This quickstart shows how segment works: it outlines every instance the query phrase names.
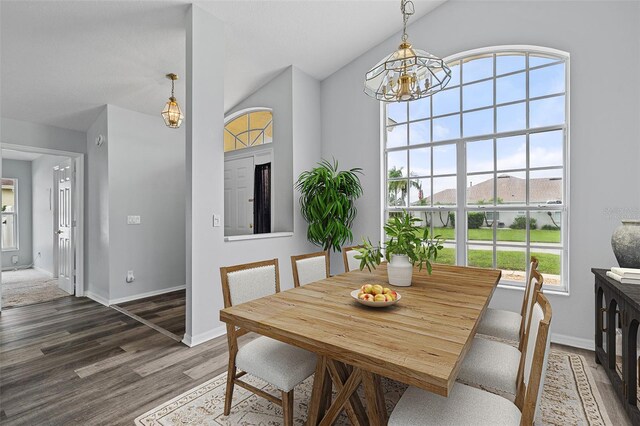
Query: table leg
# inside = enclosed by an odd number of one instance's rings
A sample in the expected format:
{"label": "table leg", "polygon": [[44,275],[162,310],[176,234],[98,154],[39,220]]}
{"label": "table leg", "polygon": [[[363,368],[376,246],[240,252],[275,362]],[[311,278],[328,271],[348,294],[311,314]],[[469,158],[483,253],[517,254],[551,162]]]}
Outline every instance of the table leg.
{"label": "table leg", "polygon": [[369,424],[372,426],[379,426],[386,425],[387,421],[387,415],[382,386],[380,376],[370,372],[362,370],[362,378],[367,404],[367,409],[369,420]]}
{"label": "table leg", "polygon": [[[367,414],[357,393],[357,386],[351,393],[344,405],[345,410],[350,422],[353,426],[368,425]],[[346,384],[352,374],[354,369],[349,366],[337,361],[329,361],[328,366],[330,374],[337,391],[340,392]]]}
{"label": "table leg", "polygon": [[318,356],[318,359],[315,374],[307,421],[307,426],[314,426],[318,425],[327,408],[327,398],[331,399],[331,380],[328,373],[327,366],[327,358],[324,356]]}

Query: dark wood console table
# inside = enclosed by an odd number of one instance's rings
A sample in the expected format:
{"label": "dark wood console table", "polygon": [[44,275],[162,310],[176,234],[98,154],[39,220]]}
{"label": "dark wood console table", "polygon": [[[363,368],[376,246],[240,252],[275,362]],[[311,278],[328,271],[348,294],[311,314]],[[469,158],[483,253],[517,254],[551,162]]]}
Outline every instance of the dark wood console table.
{"label": "dark wood console table", "polygon": [[633,424],[640,425],[640,412],[638,408],[638,376],[640,360],[638,356],[638,335],[640,320],[640,285],[632,284],[622,284],[606,276],[607,269],[592,268],[595,278],[595,344],[596,362],[603,365],[616,393],[621,401]]}

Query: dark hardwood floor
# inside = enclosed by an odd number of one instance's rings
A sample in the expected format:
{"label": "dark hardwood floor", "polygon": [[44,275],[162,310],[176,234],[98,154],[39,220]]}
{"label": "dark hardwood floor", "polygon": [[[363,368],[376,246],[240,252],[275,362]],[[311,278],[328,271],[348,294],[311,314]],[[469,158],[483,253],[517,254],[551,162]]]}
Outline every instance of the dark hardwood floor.
{"label": "dark hardwood floor", "polygon": [[[221,337],[191,348],[114,309],[105,307],[86,298],[67,297],[44,303],[3,310],[0,316],[0,425],[131,425],[136,417],[226,370],[228,358],[226,338]],[[631,424],[614,393],[602,366],[594,363],[594,352],[557,345],[551,345],[558,349],[581,354],[587,359],[610,418],[615,425]],[[252,339],[251,334],[242,337],[242,343]],[[185,315],[174,309],[175,316]],[[169,324],[170,314],[163,315]]]}
{"label": "dark hardwood floor", "polygon": [[119,308],[134,316],[146,321],[171,333],[181,341],[185,333],[186,290],[180,290],[173,292],[115,305]]}
{"label": "dark hardwood floor", "polygon": [[117,311],[85,298],[68,297],[45,303],[3,310],[0,316],[0,424],[23,425],[131,425],[137,416],[183,392],[225,371],[228,358],[226,338],[222,337],[193,348],[188,347]]}

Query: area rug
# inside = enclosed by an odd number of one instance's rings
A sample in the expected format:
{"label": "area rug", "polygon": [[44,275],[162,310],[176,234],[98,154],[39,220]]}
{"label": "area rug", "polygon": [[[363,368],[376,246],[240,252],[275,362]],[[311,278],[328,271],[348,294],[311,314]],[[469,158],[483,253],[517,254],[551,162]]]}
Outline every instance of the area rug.
{"label": "area rug", "polygon": [[[282,424],[282,411],[280,407],[252,394],[240,387],[235,387],[232,410],[229,416],[223,416],[224,397],[226,378],[226,372],[192,389],[136,418],[135,424],[139,426],[164,425],[213,425],[274,426]],[[548,367],[541,404],[540,420],[535,424],[544,425],[611,425],[600,395],[585,360],[582,356],[552,349],[549,355]],[[312,378],[310,378],[295,388],[294,412],[295,424],[304,425],[312,387]],[[392,411],[407,386],[391,380],[383,379],[386,404],[388,412]],[[255,378],[249,378],[248,381],[255,386],[278,395],[271,386]],[[335,424],[340,425],[349,425],[348,419],[343,414]]]}
{"label": "area rug", "polygon": [[2,271],[2,282],[1,286],[2,308],[27,305],[48,301],[70,295],[58,287],[57,280],[46,274],[32,269],[12,271]]}

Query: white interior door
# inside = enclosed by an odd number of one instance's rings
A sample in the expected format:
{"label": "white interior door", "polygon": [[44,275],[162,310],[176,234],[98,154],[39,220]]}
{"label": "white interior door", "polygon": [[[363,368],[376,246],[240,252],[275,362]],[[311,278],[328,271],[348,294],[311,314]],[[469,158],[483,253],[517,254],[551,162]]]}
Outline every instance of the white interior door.
{"label": "white interior door", "polygon": [[224,202],[225,210],[224,214],[225,232],[226,236],[253,234],[253,207],[254,185],[254,159],[252,155],[251,157],[228,160],[225,161],[224,178],[224,191],[225,197]]}
{"label": "white interior door", "polygon": [[74,218],[73,209],[73,180],[71,166],[65,165],[59,167],[55,175],[57,179],[57,202],[56,227],[55,231],[57,240],[57,252],[58,286],[63,290],[74,295],[74,263],[73,232],[73,222]]}

